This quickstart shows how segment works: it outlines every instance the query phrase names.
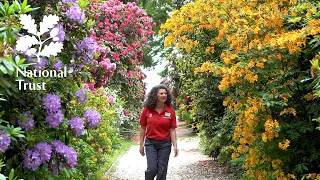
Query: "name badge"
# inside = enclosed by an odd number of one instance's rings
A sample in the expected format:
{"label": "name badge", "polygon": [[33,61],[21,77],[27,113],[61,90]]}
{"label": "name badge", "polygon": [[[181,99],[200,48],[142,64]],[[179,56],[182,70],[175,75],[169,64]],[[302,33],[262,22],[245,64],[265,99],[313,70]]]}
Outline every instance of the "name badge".
{"label": "name badge", "polygon": [[171,113],[165,112],[164,118],[165,117],[170,118]]}

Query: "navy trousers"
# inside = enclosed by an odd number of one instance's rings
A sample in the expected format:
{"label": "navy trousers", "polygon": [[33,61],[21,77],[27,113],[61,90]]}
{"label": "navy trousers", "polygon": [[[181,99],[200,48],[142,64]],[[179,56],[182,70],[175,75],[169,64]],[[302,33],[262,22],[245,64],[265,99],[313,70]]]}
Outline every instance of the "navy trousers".
{"label": "navy trousers", "polygon": [[147,161],[147,169],[145,172],[145,180],[154,180],[155,175],[157,177],[156,180],[166,180],[167,171],[169,158],[170,156],[172,142],[171,144],[171,139],[165,140],[155,140],[147,138],[146,138],[145,142],[145,146]]}

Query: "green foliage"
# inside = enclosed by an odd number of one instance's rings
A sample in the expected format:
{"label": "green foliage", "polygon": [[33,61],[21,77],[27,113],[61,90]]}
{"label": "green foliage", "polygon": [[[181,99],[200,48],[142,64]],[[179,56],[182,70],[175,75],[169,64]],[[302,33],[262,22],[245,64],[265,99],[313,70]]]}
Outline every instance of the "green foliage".
{"label": "green foliage", "polygon": [[[4,175],[0,173],[0,180],[7,180],[5,179],[11,180],[15,180],[19,177],[15,177],[14,173],[15,173],[14,169],[11,169],[8,177],[7,177]],[[3,166],[5,166],[4,162],[2,161],[4,160],[0,160],[0,172]]]}
{"label": "green foliage", "polygon": [[20,14],[24,14],[34,10],[36,10],[36,8],[31,8],[30,4],[29,6],[27,0],[25,0],[21,3],[18,2],[20,1],[14,0],[12,5],[11,3],[11,6],[7,0],[5,0],[4,4],[0,2],[0,14],[4,19],[7,15],[8,16],[12,15],[16,13]]}
{"label": "green foliage", "polygon": [[[200,122],[200,129],[201,145],[204,149],[204,152],[209,155],[215,157],[224,157],[224,159],[218,159],[223,163],[224,163],[232,159],[229,157],[222,153],[222,149],[226,148],[228,146],[233,144],[232,139],[233,135],[233,131],[235,127],[235,123],[234,123],[236,119],[235,115],[229,110],[226,110],[226,111],[223,117],[217,118],[212,118],[204,120]],[[225,151],[224,151],[224,153],[229,153]]]}
{"label": "green foliage", "polygon": [[12,58],[13,50],[11,46],[15,45],[16,40],[19,35],[20,25],[16,23],[18,19],[19,14],[24,14],[28,12],[36,10],[36,8],[31,8],[30,5],[27,5],[28,1],[24,0],[21,4],[16,0],[10,5],[8,1],[3,2],[5,3],[0,3],[0,44],[1,42],[0,49],[0,93],[6,97],[0,99],[7,99],[11,96],[13,92],[17,92],[17,88],[14,83],[17,78],[15,75],[16,69],[21,69],[28,66],[28,64],[24,64],[25,59],[18,56],[18,55]]}
{"label": "green foliage", "polygon": [[[124,146],[122,144],[124,137],[133,137],[134,131],[138,126],[137,118],[142,106],[139,100],[143,95],[144,86],[133,84],[133,87],[123,81],[125,76],[117,72],[109,81],[108,88],[88,89],[85,95],[86,102],[82,103],[77,100],[75,93],[82,90],[85,82],[94,82],[90,64],[86,64],[80,68],[76,66],[80,60],[76,43],[80,41],[85,37],[90,36],[90,28],[96,24],[96,18],[90,18],[84,23],[77,23],[68,18],[57,0],[44,1],[40,0],[33,0],[29,6],[26,0],[21,3],[16,0],[10,5],[7,1],[3,4],[0,3],[0,95],[0,106],[1,110],[0,117],[0,130],[4,130],[11,139],[11,143],[5,153],[0,153],[0,164],[2,168],[0,178],[5,178],[5,174],[10,179],[17,179],[13,176],[29,179],[47,179],[52,180],[59,179],[101,179],[103,174],[110,165],[110,158]],[[26,34],[19,23],[19,14],[30,13],[38,25],[44,15],[57,15],[61,17],[59,24],[63,26],[65,33],[65,39],[63,43],[63,52],[59,53],[57,57],[46,57],[47,62],[46,69],[51,69],[58,59],[68,67],[67,77],[63,78],[48,77],[23,77],[15,72],[25,69],[34,70],[30,63],[30,57],[26,58],[25,54],[14,51],[17,38]],[[27,150],[34,147],[39,142],[50,143],[54,140],[60,140],[66,145],[73,147],[78,155],[76,168],[59,167],[59,172],[56,176],[51,172],[48,163],[44,163],[35,171],[28,169],[24,166],[24,161]],[[58,96],[61,104],[62,122],[55,128],[49,128],[47,121],[47,112],[43,104],[43,97],[49,94],[54,94]],[[101,119],[97,127],[89,129],[83,113],[90,108],[100,112]],[[46,89],[35,91],[29,89],[23,90],[18,90],[16,80],[24,80],[28,82],[42,82],[46,84]],[[69,122],[75,115],[84,120],[85,126],[82,134],[77,137]],[[24,121],[26,117],[22,115],[24,111],[31,114],[34,121],[34,127],[28,131],[19,126],[18,118]],[[129,70],[137,65],[130,65],[126,62],[118,62],[117,67]],[[89,1],[79,0],[79,6],[86,9],[91,5]],[[113,105],[109,100],[109,96],[113,96],[116,100]],[[50,158],[56,164],[61,163],[59,159]],[[96,51],[94,56],[95,60],[101,55]],[[133,82],[138,82],[138,75]],[[40,8],[30,8],[35,5]],[[48,35],[44,34],[42,38]]]}

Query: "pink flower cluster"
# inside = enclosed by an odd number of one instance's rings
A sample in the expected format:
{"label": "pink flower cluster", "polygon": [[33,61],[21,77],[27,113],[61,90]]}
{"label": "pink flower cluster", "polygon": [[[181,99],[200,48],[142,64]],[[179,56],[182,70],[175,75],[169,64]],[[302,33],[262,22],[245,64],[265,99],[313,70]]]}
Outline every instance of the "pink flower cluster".
{"label": "pink flower cluster", "polygon": [[[152,18],[148,17],[146,13],[135,4],[137,3],[130,3],[124,4],[118,0],[108,0],[93,4],[86,14],[92,19],[95,19],[96,23],[91,30],[91,38],[95,40],[100,47],[107,49],[104,51],[102,50],[99,58],[93,62],[95,65],[92,70],[95,81],[95,88],[97,88],[105,85],[114,72],[126,78],[125,79],[130,86],[135,86],[142,82],[145,76],[137,66],[142,65],[143,51],[143,47],[147,47],[148,37],[152,36],[154,33],[152,29],[155,25],[153,22]],[[100,71],[97,65],[103,68],[104,72]],[[116,66],[112,64],[116,62]],[[117,68],[117,71],[115,72],[115,68]]]}
{"label": "pink flower cluster", "polygon": [[99,76],[99,79],[97,79],[97,83],[95,85],[96,88],[102,87],[102,86],[106,85],[107,82],[110,77],[113,76],[114,72],[116,69],[116,63],[111,63],[110,59],[106,57],[106,54],[102,54],[98,59],[93,61],[93,64],[94,66],[91,72],[92,72],[93,76]]}
{"label": "pink flower cluster", "polygon": [[84,83],[84,88],[86,89],[90,89],[94,95],[95,93],[96,95],[96,89],[94,88],[94,84],[92,83]]}
{"label": "pink flower cluster", "polygon": [[124,112],[125,116],[130,116],[130,114],[129,110],[125,110]]}
{"label": "pink flower cluster", "polygon": [[115,102],[115,98],[112,96],[108,96],[107,98],[110,104],[113,105]]}

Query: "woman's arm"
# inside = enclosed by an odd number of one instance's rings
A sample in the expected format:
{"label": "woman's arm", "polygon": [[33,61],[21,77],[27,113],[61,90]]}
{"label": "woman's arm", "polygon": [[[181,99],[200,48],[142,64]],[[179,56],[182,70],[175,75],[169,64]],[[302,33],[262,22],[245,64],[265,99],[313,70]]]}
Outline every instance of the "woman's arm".
{"label": "woman's arm", "polygon": [[139,150],[141,155],[144,156],[145,155],[144,148],[144,142],[146,130],[146,126],[140,126],[140,150]]}
{"label": "woman's arm", "polygon": [[177,129],[172,128],[174,129],[170,129],[170,135],[171,139],[174,149],[174,154],[175,152],[174,157],[177,157],[179,155],[179,151],[177,145],[176,130]]}

